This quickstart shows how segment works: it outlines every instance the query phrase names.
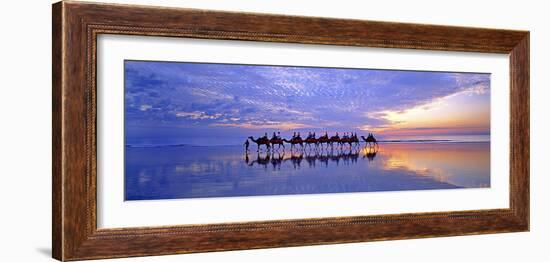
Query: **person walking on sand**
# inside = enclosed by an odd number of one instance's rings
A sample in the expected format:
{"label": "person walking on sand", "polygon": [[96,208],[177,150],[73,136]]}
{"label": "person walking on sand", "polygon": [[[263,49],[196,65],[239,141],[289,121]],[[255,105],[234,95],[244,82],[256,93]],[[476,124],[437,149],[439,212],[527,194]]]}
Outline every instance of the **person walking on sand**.
{"label": "person walking on sand", "polygon": [[250,144],[248,140],[249,139],[247,139],[244,144],[245,148],[245,151],[248,152],[249,150],[249,144]]}

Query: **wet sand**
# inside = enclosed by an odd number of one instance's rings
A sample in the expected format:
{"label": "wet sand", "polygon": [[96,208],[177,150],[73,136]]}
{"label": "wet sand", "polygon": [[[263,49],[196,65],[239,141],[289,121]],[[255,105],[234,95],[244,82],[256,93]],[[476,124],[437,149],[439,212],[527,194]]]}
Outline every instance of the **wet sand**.
{"label": "wet sand", "polygon": [[125,200],[134,200],[194,198],[245,196],[335,193],[417,190],[490,187],[490,144],[485,142],[477,143],[401,143],[381,144],[377,152],[362,147],[351,150],[320,150],[292,151],[288,149],[268,154],[264,152],[257,153],[254,146],[247,155],[241,146],[222,146],[210,147],[188,146],[160,147],[127,147],[125,153]]}

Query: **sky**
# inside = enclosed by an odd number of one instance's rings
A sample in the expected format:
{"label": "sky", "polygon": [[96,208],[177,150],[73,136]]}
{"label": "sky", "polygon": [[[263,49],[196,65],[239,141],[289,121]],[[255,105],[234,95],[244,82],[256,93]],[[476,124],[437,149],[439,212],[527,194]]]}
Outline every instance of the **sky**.
{"label": "sky", "polygon": [[293,132],[339,133],[356,132],[361,135],[371,132],[380,138],[403,138],[490,135],[490,74],[444,72],[280,66],[138,61],[126,60],[125,65],[125,133],[126,145],[162,145],[179,144],[202,145],[235,145],[244,143],[248,136],[260,136],[265,133],[280,132],[285,137],[291,137]]}

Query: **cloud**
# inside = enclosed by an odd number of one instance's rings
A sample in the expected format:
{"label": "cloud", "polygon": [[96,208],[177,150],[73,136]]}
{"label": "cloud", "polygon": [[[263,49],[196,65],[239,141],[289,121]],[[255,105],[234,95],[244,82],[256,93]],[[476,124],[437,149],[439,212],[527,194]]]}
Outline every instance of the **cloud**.
{"label": "cloud", "polygon": [[174,114],[178,117],[180,117],[189,118],[194,120],[211,119],[217,119],[221,117],[223,115],[218,113],[212,115],[208,115],[207,113],[199,111],[194,111],[192,112],[177,112]]}
{"label": "cloud", "polygon": [[311,128],[315,127],[306,124],[287,122],[269,122],[259,123],[252,122],[248,123],[217,123],[212,125],[214,126],[231,127],[235,127],[249,129],[260,129],[285,130],[283,131],[302,129],[307,128]]}
{"label": "cloud", "polygon": [[153,106],[144,104],[140,106],[140,110],[142,111],[146,111],[152,108],[152,107]]}

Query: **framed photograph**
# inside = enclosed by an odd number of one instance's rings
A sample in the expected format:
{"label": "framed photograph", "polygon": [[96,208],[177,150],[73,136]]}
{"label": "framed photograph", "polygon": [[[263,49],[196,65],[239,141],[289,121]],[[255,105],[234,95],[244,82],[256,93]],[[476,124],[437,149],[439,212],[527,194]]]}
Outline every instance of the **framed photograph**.
{"label": "framed photograph", "polygon": [[187,9],[72,2],[60,2],[53,5],[53,257],[61,261],[76,260],[401,239],[529,231],[529,31],[522,31],[226,12]]}

